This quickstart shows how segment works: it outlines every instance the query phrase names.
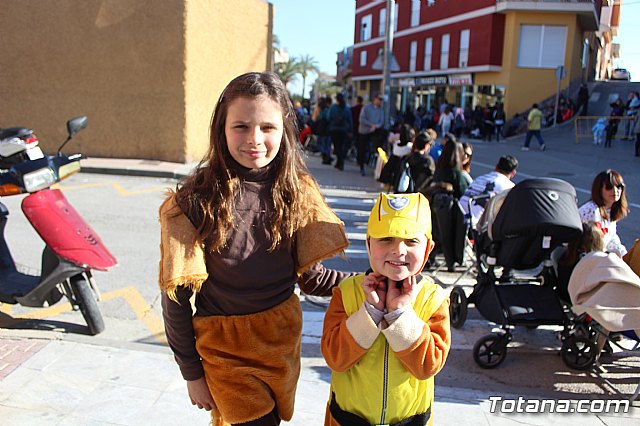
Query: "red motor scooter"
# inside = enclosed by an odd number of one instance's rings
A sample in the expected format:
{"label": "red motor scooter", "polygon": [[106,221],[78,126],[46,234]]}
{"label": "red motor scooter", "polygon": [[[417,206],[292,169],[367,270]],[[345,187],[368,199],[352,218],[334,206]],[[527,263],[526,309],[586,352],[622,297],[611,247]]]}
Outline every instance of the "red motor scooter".
{"label": "red motor scooter", "polygon": [[117,264],[116,259],[103,244],[98,236],[69,203],[60,190],[49,188],[54,184],[79,171],[82,154],[64,155],[60,150],[77,133],[87,127],[87,117],[82,116],[67,121],[68,137],[59,149],[56,156],[44,156],[33,142],[22,144],[16,138],[3,140],[13,144],[9,147],[0,147],[0,196],[8,196],[25,193],[30,193],[22,200],[22,209],[26,217],[45,243],[42,255],[40,276],[23,273],[17,268],[5,239],[4,232],[9,212],[6,206],[0,202],[0,303],[17,304],[29,307],[51,306],[65,296],[74,308],[80,310],[88,326],[91,336],[104,331],[104,321],[98,304],[99,292],[90,270],[106,271]]}

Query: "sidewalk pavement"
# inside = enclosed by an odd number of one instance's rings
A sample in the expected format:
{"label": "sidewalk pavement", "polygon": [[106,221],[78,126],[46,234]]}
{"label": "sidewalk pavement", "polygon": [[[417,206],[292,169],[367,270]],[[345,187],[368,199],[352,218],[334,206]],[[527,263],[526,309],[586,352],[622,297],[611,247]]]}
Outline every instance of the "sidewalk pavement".
{"label": "sidewalk pavement", "polygon": [[[208,413],[192,407],[186,392],[186,387],[168,347],[131,342],[109,341],[100,338],[49,331],[0,329],[0,425],[152,425],[208,424]],[[523,385],[515,393],[473,383],[478,374],[467,376],[473,343],[487,331],[486,321],[470,319],[463,329],[453,331],[451,363],[436,379],[436,395],[433,413],[436,425],[470,424],[475,425],[614,425],[637,424],[640,414],[633,406],[627,414],[516,414],[512,412],[490,413],[490,397],[498,395],[506,400],[513,400],[544,397],[556,399],[565,397],[566,393],[545,393],[535,389],[525,393],[528,372],[523,373]],[[329,392],[330,372],[318,350],[324,310],[301,297],[304,315],[302,369],[297,393],[296,410],[291,425],[310,426],[323,424],[324,409]],[[373,197],[381,189],[370,175],[361,177],[355,164],[347,163],[343,172],[321,164],[318,155],[308,158],[309,167],[325,192],[357,197]],[[82,161],[83,172],[106,173],[173,178],[184,176],[195,166],[154,161],[91,158]],[[543,351],[553,344],[553,333],[531,332],[519,343],[534,352],[536,358],[551,357]],[[463,361],[453,361],[453,353],[465,352]],[[590,400],[595,395],[585,394]],[[504,370],[498,374],[511,374]]]}

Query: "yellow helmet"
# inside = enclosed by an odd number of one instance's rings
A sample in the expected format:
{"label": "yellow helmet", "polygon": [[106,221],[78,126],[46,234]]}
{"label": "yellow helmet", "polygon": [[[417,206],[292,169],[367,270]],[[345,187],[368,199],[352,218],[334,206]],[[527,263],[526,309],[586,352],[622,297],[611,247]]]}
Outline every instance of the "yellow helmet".
{"label": "yellow helmet", "polygon": [[420,193],[400,194],[392,195],[381,193],[374,206],[369,217],[367,232],[368,237],[378,238],[395,237],[406,239],[414,238],[420,235],[426,235],[430,241],[432,232],[431,213],[429,203],[425,196]]}

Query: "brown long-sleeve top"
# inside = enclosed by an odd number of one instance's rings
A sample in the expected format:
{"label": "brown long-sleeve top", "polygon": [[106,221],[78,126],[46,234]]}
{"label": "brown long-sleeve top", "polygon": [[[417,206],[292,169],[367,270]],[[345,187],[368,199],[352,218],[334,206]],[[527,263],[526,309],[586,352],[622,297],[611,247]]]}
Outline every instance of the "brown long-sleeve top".
{"label": "brown long-sleeve top", "polygon": [[[219,253],[207,251],[206,264],[209,276],[195,298],[196,316],[220,315],[245,315],[267,310],[287,300],[293,293],[296,281],[304,293],[323,296],[331,295],[331,289],[350,274],[328,269],[318,264],[299,277],[296,272],[295,241],[282,244],[273,251],[269,251],[270,241],[268,228],[266,224],[271,207],[269,203],[272,178],[270,167],[252,171],[236,164],[236,171],[242,180],[241,187],[236,203],[235,220],[236,226],[230,231],[226,247]],[[162,292],[162,305],[167,339],[185,380],[196,380],[204,375],[200,359],[195,346],[195,336],[192,324],[193,312],[189,300],[193,293],[190,288],[178,287],[176,294],[177,303],[169,298],[166,293]],[[197,228],[199,214],[181,207]]]}

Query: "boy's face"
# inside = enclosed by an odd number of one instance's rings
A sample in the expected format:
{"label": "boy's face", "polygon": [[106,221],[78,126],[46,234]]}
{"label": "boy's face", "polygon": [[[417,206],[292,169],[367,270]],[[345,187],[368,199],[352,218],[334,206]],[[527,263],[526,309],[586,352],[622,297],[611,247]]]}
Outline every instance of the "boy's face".
{"label": "boy's face", "polygon": [[376,238],[370,237],[368,242],[370,263],[373,271],[382,275],[394,281],[401,281],[413,275],[420,273],[425,260],[428,243],[427,235],[422,235],[416,238],[406,239],[396,237]]}

